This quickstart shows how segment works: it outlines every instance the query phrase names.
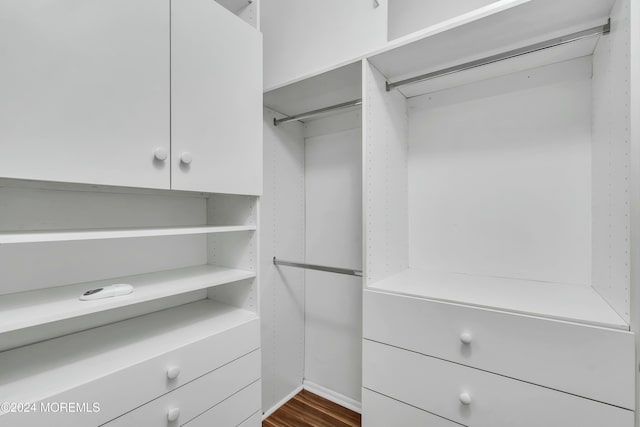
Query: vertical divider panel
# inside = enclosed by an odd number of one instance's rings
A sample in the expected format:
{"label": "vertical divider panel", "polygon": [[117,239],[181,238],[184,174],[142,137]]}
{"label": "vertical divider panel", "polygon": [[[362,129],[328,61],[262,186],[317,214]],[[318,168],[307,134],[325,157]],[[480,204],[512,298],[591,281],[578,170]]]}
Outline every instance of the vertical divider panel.
{"label": "vertical divider panel", "polygon": [[[207,258],[208,264],[258,272],[258,251],[259,231],[253,231],[213,234],[207,235]],[[258,199],[253,196],[214,194],[207,201],[207,224],[218,225],[236,225],[257,224],[258,212]],[[258,278],[255,278],[209,288],[207,293],[208,298],[252,311],[258,312]]]}
{"label": "vertical divider panel", "polygon": [[630,239],[630,133],[630,78],[629,13],[630,1],[618,0],[611,13],[612,31],[609,35],[600,38],[593,56],[593,102],[592,143],[593,241],[592,283],[594,288],[626,322],[630,322],[630,271],[629,267],[631,246]]}
{"label": "vertical divider panel", "polygon": [[407,99],[398,91],[386,92],[386,78],[366,60],[363,66],[363,137],[364,141],[363,156],[364,189],[365,265],[366,284],[370,284],[408,268],[408,130]]}
{"label": "vertical divider panel", "polygon": [[[630,142],[631,216],[632,221],[631,234],[632,243],[631,260],[631,304],[634,308],[631,312],[631,329],[636,335],[636,367],[638,367],[640,351],[640,228],[640,124],[636,121],[630,124]],[[630,117],[640,117],[640,2],[630,2],[630,65]],[[638,380],[638,371],[636,371],[636,394],[637,404],[636,408],[640,408],[640,380]],[[636,411],[636,426],[640,426],[640,411]]]}
{"label": "vertical divider panel", "polygon": [[264,109],[264,139],[263,194],[260,200],[260,228],[261,313],[263,370],[263,410],[268,411],[302,386],[304,370],[304,300],[305,294],[304,269],[273,266],[273,257],[295,261],[304,262],[305,249],[304,138],[302,125],[296,121],[274,127],[273,122],[275,115],[272,111]]}

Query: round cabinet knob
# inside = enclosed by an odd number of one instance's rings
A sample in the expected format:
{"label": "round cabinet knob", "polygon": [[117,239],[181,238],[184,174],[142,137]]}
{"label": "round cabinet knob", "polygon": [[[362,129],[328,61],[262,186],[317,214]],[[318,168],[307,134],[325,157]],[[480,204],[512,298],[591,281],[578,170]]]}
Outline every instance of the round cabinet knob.
{"label": "round cabinet knob", "polygon": [[191,153],[187,152],[184,152],[181,154],[180,161],[188,166],[192,161],[192,157]]}
{"label": "round cabinet knob", "polygon": [[465,392],[464,392],[460,394],[459,397],[460,402],[464,405],[470,405],[472,401],[471,395],[469,393]]}
{"label": "round cabinet knob", "polygon": [[463,344],[468,345],[472,343],[472,336],[470,332],[464,332],[460,334],[460,339]]}
{"label": "round cabinet knob", "polygon": [[167,416],[167,418],[169,422],[174,422],[179,418],[180,414],[180,409],[178,408],[172,408],[168,411]]}
{"label": "round cabinet knob", "polygon": [[170,367],[167,371],[167,375],[168,379],[173,380],[177,378],[179,376],[180,372],[180,368],[178,367]]}
{"label": "round cabinet knob", "polygon": [[168,154],[167,150],[161,147],[157,147],[154,152],[154,156],[157,160],[161,161],[165,161],[167,159],[168,155]]}

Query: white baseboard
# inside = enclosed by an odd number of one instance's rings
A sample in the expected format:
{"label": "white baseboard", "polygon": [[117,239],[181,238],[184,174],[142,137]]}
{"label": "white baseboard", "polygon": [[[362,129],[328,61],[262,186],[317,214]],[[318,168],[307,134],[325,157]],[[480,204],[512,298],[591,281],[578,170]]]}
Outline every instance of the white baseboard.
{"label": "white baseboard", "polygon": [[361,414],[361,402],[346,396],[322,386],[307,380],[303,380],[303,388],[308,391],[353,411]]}
{"label": "white baseboard", "polygon": [[268,410],[263,413],[262,420],[264,420],[272,414],[282,406],[290,400],[304,388],[301,384],[300,386],[296,387],[293,391],[286,396],[280,401],[273,406]]}

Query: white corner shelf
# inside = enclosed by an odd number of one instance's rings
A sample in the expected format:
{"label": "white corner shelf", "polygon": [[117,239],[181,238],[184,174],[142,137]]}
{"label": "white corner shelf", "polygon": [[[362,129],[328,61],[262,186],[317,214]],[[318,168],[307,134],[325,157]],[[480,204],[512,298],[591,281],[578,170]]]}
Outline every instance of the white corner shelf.
{"label": "white corner shelf", "polygon": [[[50,340],[0,353],[0,384],[11,384],[11,387],[0,387],[0,397],[6,400],[27,401],[33,402],[90,381],[103,377],[127,366],[132,366],[167,352],[224,332],[258,319],[256,313],[206,299],[191,303]],[[35,359],[33,355],[47,355]]]}
{"label": "white corner shelf", "polygon": [[629,330],[629,326],[592,287],[585,285],[545,282],[508,278],[480,276],[455,273],[444,273],[410,268],[392,276],[369,285],[367,289],[416,297],[522,314],[621,330]]}
{"label": "white corner shelf", "polygon": [[[211,265],[199,265],[201,266],[183,268],[77,284],[0,296],[0,334],[26,328],[114,309],[181,294],[256,277],[256,272],[228,268]],[[117,283],[126,283],[134,286],[134,291],[128,295],[91,301],[81,301],[79,298],[85,291]]]}
{"label": "white corner shelf", "polygon": [[38,243],[72,241],[152,237],[203,234],[223,233],[247,231],[256,231],[256,225],[239,225],[237,226],[196,226],[162,227],[121,228],[107,229],[58,230],[40,230],[0,232],[0,244]]}
{"label": "white corner shelf", "polygon": [[[389,42],[384,48],[370,55],[369,60],[389,81],[397,81],[456,65],[597,26],[607,23],[614,0],[564,0],[560,2],[551,0],[503,0]],[[517,68],[531,60],[537,66],[591,54],[596,42],[585,41],[531,56],[527,59],[513,62]],[[406,97],[415,96],[417,92],[409,89],[412,85],[399,89]],[[505,73],[505,67],[495,66],[495,73]]]}

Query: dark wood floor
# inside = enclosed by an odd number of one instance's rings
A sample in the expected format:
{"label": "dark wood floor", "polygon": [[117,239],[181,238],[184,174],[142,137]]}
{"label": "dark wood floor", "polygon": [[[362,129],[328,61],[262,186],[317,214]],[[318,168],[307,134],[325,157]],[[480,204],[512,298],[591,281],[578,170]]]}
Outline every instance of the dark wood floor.
{"label": "dark wood floor", "polygon": [[261,423],[263,427],[361,427],[361,415],[307,391],[303,390]]}

